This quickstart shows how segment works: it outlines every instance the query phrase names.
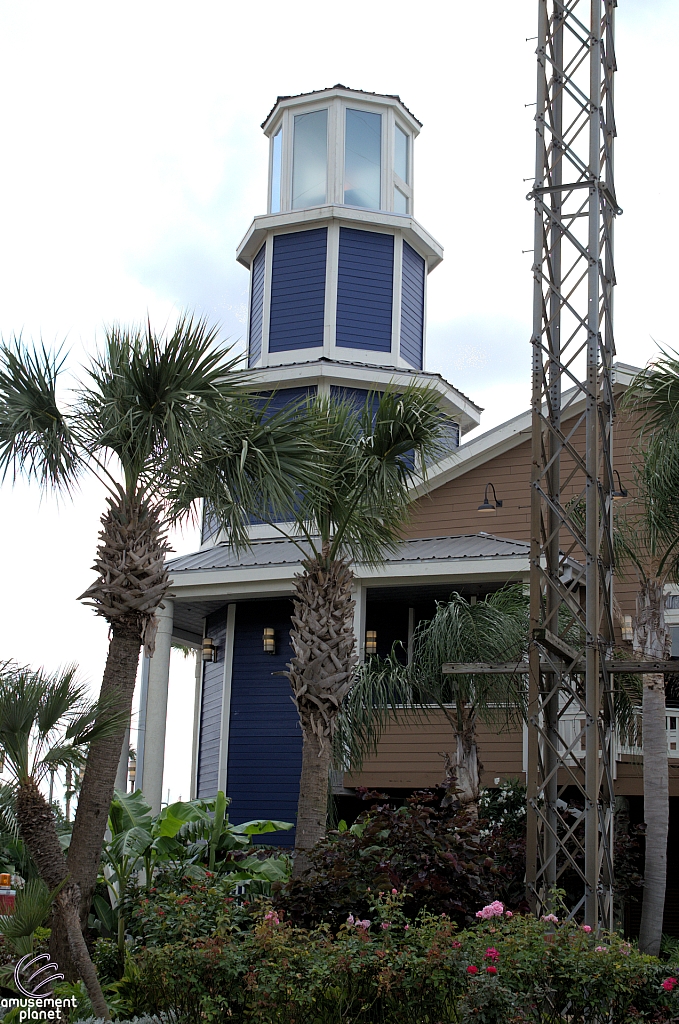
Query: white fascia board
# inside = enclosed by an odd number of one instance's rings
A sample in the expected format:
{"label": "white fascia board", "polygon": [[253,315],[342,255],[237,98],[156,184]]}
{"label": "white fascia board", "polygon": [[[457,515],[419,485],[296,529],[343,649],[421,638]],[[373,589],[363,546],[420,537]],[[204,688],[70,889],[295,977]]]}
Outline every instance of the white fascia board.
{"label": "white fascia board", "polygon": [[261,126],[265,135],[269,136],[282,109],[322,105],[336,98],[346,100],[368,106],[373,105],[377,107],[391,106],[398,111],[399,115],[409,126],[415,137],[419,135],[422,125],[406,107],[401,100],[393,96],[369,93],[347,89],[330,89],[287,97],[280,97]]}
{"label": "white fascia board", "polygon": [[[515,447],[531,436],[532,414],[530,409],[520,414],[462,445],[450,456],[429,468],[427,479],[413,486],[410,493],[416,499]],[[585,400],[584,394],[576,387],[563,392],[561,405],[568,418],[578,415],[584,410]],[[617,362],[612,368],[613,384],[625,388],[640,371],[635,367]]]}
{"label": "white fascia board", "polygon": [[[354,566],[355,579],[365,586],[378,584],[382,586],[409,584],[430,585],[472,581],[517,579],[529,575],[529,558],[527,553],[512,556],[463,558],[391,563],[379,567]],[[240,597],[284,596],[292,593],[294,576],[301,569],[297,563],[275,566],[252,566],[221,569],[185,570],[173,577],[168,596],[181,601],[220,598],[236,600]]]}
{"label": "white fascia board", "polygon": [[479,425],[482,409],[451,385],[438,374],[373,365],[355,365],[324,358],[289,364],[276,365],[256,371],[256,384],[262,387],[269,385],[279,388],[287,384],[299,386],[320,384],[323,380],[335,386],[348,388],[360,386],[385,387],[392,383],[397,386],[406,386],[414,381],[434,388],[443,400],[446,410],[455,420],[460,422],[461,431],[465,432]]}
{"label": "white fascia board", "polygon": [[381,228],[401,231],[405,239],[426,259],[428,273],[443,260],[443,248],[412,216],[348,206],[326,204],[294,211],[256,216],[236,251],[236,260],[249,269],[252,260],[271,230],[289,230],[319,227],[334,221],[354,226],[363,225],[372,230]]}

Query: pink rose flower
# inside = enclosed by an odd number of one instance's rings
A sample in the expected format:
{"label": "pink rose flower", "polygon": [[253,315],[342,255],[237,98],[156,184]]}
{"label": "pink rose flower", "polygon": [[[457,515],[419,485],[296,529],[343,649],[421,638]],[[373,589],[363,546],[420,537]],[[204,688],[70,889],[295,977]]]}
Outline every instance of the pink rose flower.
{"label": "pink rose flower", "polygon": [[474,975],[478,974],[479,970],[475,965],[469,965],[466,970],[468,974],[473,975]]}
{"label": "pink rose flower", "polygon": [[387,930],[390,926],[390,922],[382,922],[381,926],[382,930]]}
{"label": "pink rose flower", "polygon": [[678,982],[677,978],[669,977],[663,981],[662,984],[663,989],[669,992],[671,992]]}
{"label": "pink rose flower", "polygon": [[500,955],[496,948],[490,946],[486,951],[484,955],[484,959],[489,959],[495,962],[498,960]]}
{"label": "pink rose flower", "polygon": [[409,930],[409,924],[407,924],[404,926],[404,930]]}
{"label": "pink rose flower", "polygon": [[541,920],[548,922],[554,923],[558,923],[558,917],[553,914],[549,914],[542,916]]}
{"label": "pink rose flower", "polygon": [[595,951],[600,952],[607,952],[607,948],[603,946],[599,945],[600,946],[595,947]]}
{"label": "pink rose flower", "polygon": [[592,930],[591,926],[584,924],[586,925],[582,925],[582,931],[586,933],[590,933]]}
{"label": "pink rose flower", "polygon": [[392,895],[397,895],[398,893],[397,889],[395,888],[391,889]]}
{"label": "pink rose flower", "polygon": [[504,905],[499,901],[494,901],[494,902],[486,906],[476,913],[476,917],[484,920],[488,920],[496,916],[502,916],[504,913]]}
{"label": "pink rose flower", "polygon": [[507,911],[506,910],[505,915],[507,918],[511,918],[513,917],[513,913],[511,911]]}
{"label": "pink rose flower", "polygon": [[353,914],[350,914],[347,919],[346,924],[350,926],[354,926],[355,920]]}
{"label": "pink rose flower", "polygon": [[452,943],[452,947],[453,949],[457,949],[461,948],[462,944],[458,941],[453,941]]}

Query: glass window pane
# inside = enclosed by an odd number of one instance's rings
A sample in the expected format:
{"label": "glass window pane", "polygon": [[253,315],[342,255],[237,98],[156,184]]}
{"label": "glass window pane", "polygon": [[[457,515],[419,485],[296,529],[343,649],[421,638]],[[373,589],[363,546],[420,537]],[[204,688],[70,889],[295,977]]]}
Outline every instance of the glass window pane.
{"label": "glass window pane", "polygon": [[402,214],[408,214],[407,202],[407,198],[396,186],[394,189],[394,212]]}
{"label": "glass window pane", "polygon": [[380,209],[381,167],[381,115],[347,108],[346,116],[344,203],[371,209]]}
{"label": "glass window pane", "polygon": [[271,199],[270,208],[272,213],[280,212],[281,206],[281,170],[282,148],[282,128],[279,128],[272,140],[272,168],[271,191]]}
{"label": "glass window pane", "polygon": [[409,184],[408,149],[408,136],[397,124],[395,127],[395,144],[394,167],[395,173],[407,184]]}
{"label": "glass window pane", "polygon": [[294,116],[292,209],[323,204],[326,200],[327,162],[327,109]]}

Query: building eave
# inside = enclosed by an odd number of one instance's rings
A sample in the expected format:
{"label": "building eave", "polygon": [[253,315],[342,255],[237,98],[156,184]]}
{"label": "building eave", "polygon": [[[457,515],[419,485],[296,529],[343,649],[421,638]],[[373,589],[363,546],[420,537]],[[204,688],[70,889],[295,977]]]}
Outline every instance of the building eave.
{"label": "building eave", "polygon": [[[453,480],[462,476],[471,470],[512,449],[530,438],[532,426],[532,413],[529,409],[463,444],[451,455],[429,467],[426,480],[414,484],[410,491],[414,499],[418,498]],[[573,388],[563,393],[561,407],[567,418],[582,414],[585,407],[585,396],[579,388]],[[624,390],[641,370],[628,364],[616,363],[612,369],[612,384],[620,391]]]}
{"label": "building eave", "polygon": [[283,231],[300,230],[327,225],[334,221],[355,227],[361,225],[372,230],[382,228],[402,231],[404,237],[426,260],[427,272],[431,272],[443,259],[443,247],[410,215],[393,213],[341,205],[326,204],[289,212],[261,215],[254,218],[247,232],[237,248],[236,260],[249,270],[251,262],[266,238],[269,231]]}

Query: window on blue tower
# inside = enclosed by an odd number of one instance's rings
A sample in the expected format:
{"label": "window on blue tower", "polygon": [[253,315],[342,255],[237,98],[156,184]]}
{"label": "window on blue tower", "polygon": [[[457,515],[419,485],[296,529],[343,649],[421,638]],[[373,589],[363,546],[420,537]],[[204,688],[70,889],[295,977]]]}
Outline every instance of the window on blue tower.
{"label": "window on blue tower", "polygon": [[326,200],[327,164],[327,109],[294,116],[292,208],[296,209],[323,204]]}
{"label": "window on blue tower", "polygon": [[370,209],[380,209],[381,179],[381,130],[382,118],[380,114],[347,108],[346,116],[344,192],[344,203]]}
{"label": "window on blue tower", "polygon": [[405,184],[409,184],[408,138],[408,135],[396,124],[394,142],[395,142],[394,165],[394,171],[402,180]]}
{"label": "window on blue tower", "polygon": [[280,212],[281,206],[281,178],[282,156],[282,129],[281,126],[272,138],[272,164],[271,187],[271,196],[270,209],[271,213],[276,213]]}

